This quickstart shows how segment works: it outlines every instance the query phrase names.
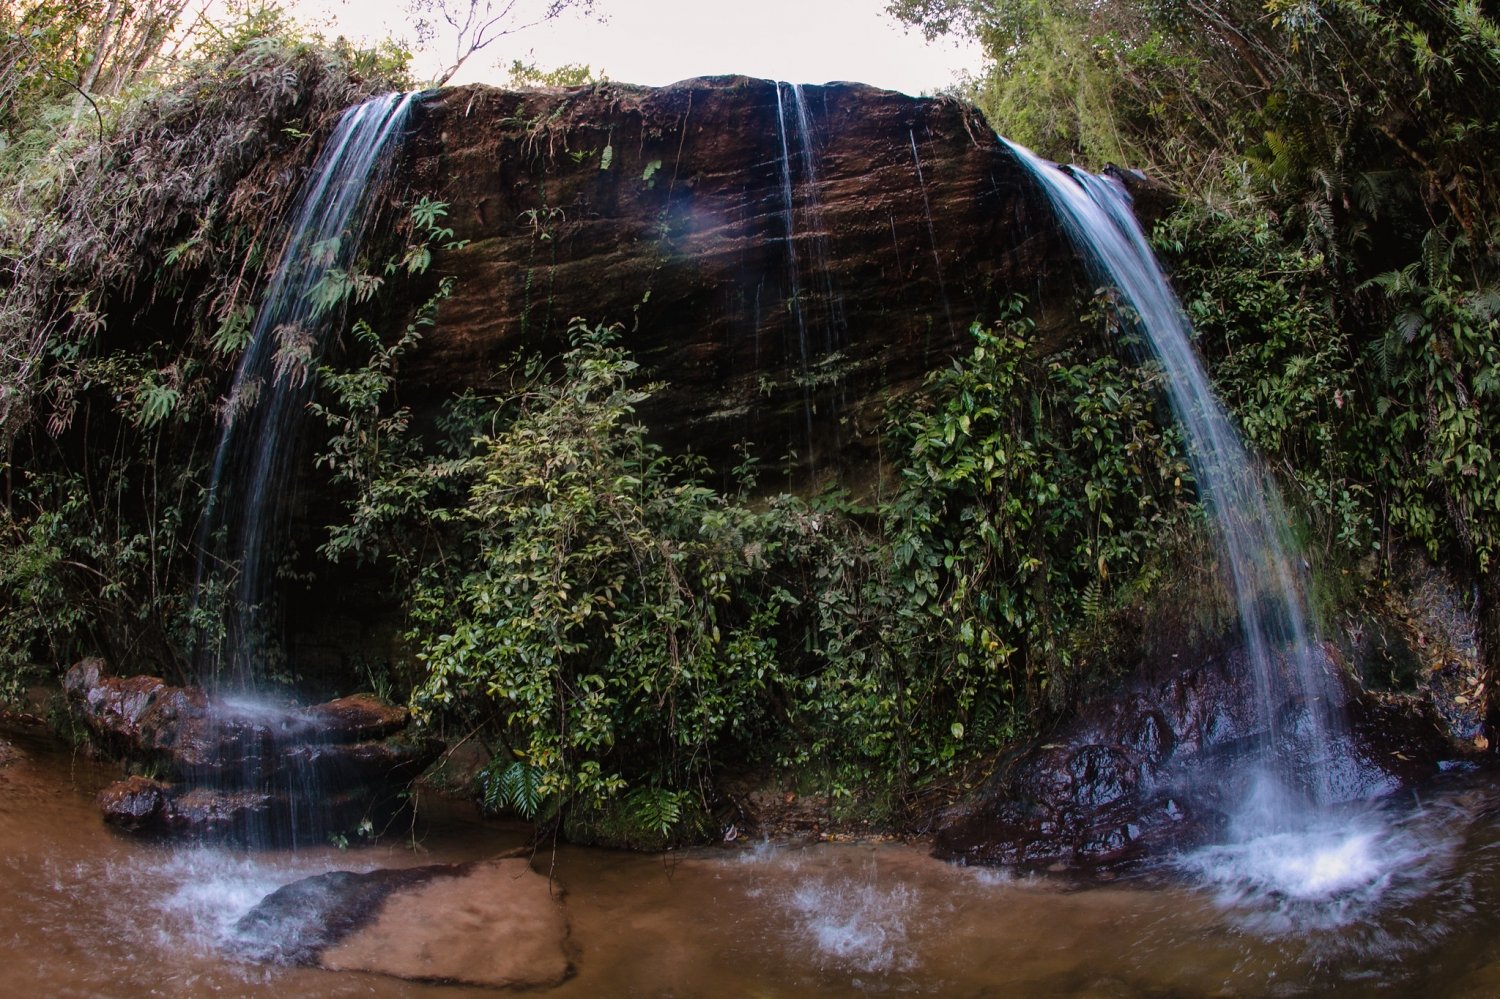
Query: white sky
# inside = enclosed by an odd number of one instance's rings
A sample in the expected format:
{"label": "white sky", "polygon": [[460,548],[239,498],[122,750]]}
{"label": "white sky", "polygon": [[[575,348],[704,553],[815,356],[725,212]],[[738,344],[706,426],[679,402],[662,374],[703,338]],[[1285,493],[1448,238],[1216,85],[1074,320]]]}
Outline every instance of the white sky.
{"label": "white sky", "polygon": [[[597,0],[594,20],[571,12],[556,21],[510,35],[475,55],[453,82],[504,82],[511,60],[521,58],[547,70],[566,63],[582,63],[618,82],[660,85],[699,75],[739,74],[813,84],[847,79],[919,95],[952,84],[959,70],[978,70],[980,58],[976,48],[943,40],[929,45],[918,32],[908,32],[885,12],[886,0]],[[415,41],[403,0],[289,0],[288,6],[325,33],[370,40],[384,36]],[[450,58],[451,39],[441,39],[434,52],[418,53],[416,75],[432,78]]]}

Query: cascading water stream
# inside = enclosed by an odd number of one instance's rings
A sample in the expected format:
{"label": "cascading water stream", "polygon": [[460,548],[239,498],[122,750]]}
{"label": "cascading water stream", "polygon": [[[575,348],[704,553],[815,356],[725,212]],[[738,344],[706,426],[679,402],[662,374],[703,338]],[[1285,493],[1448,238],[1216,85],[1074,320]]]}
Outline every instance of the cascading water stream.
{"label": "cascading water stream", "polygon": [[[202,675],[248,690],[273,651],[268,618],[272,568],[287,504],[288,480],[304,410],[312,390],[312,373],[333,325],[330,314],[347,298],[350,268],[360,249],[370,214],[368,192],[378,186],[389,161],[389,148],[404,128],[413,95],[391,94],[371,99],[346,111],[319,156],[292,213],[288,235],[251,329],[228,398],[201,525],[195,606],[201,610],[212,601],[226,608],[220,636],[200,643],[199,658]],[[219,591],[209,600],[211,586]]]}
{"label": "cascading water stream", "polygon": [[1307,607],[1307,579],[1291,539],[1278,491],[1265,470],[1244,445],[1215,396],[1191,343],[1191,328],[1131,212],[1128,192],[1117,181],[1075,169],[1065,172],[1020,147],[1006,143],[1042,187],[1065,231],[1097,281],[1118,291],[1123,322],[1138,333],[1165,371],[1167,395],[1173,412],[1186,437],[1199,493],[1212,519],[1238,616],[1265,738],[1251,767],[1249,792],[1235,819],[1239,838],[1247,839],[1305,829],[1323,807],[1358,796],[1344,780],[1349,768],[1340,691],[1321,654]]}
{"label": "cascading water stream", "polygon": [[246,845],[263,846],[322,840],[330,832],[318,752],[283,745],[296,725],[296,710],[254,692],[280,648],[272,618],[276,561],[284,544],[294,466],[316,367],[345,301],[359,297],[354,267],[372,213],[370,193],[380,185],[410,111],[411,94],[392,94],[371,99],[345,112],[320,154],[291,214],[287,237],[250,331],[228,398],[200,529],[195,608],[201,618],[221,612],[219,631],[198,645],[200,677],[216,691],[207,743],[224,747],[229,759],[206,760],[192,783],[234,794],[268,795],[283,804],[245,820]]}

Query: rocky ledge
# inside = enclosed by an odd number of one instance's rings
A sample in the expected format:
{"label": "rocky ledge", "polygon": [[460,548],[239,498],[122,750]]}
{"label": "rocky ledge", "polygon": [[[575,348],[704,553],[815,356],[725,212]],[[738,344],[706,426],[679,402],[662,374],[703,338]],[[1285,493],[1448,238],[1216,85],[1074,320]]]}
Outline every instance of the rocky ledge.
{"label": "rocky ledge", "polygon": [[654,89],[614,83],[514,92],[476,85],[431,91],[417,102],[403,175],[447,204],[456,248],[436,253],[429,279],[453,278],[458,292],[442,303],[434,330],[402,364],[400,391],[417,412],[463,388],[490,389],[517,355],[555,356],[572,316],[623,327],[622,345],[641,363],[643,377],[666,384],[641,414],[666,446],[737,464],[735,445],[754,440],[763,458],[857,481],[878,465],[877,436],[891,400],[919,388],[928,372],[971,348],[970,324],[996,321],[1018,293],[1031,299],[1044,336],[1058,343],[1076,336],[1077,264],[1039,190],[973,107],[951,98],[922,99],[848,82],[801,87],[746,77],[711,77]]}
{"label": "rocky ledge", "polygon": [[156,777],[134,776],[106,787],[98,797],[107,821],[125,831],[266,845],[318,840],[353,830],[368,820],[373,827],[383,825],[402,807],[404,789],[436,759],[443,747],[437,740],[408,733],[409,712],[363,694],[308,707],[217,697],[200,688],[173,686],[154,676],[113,677],[102,659],[87,659],[69,669],[63,686],[71,708],[102,749],[143,766]]}

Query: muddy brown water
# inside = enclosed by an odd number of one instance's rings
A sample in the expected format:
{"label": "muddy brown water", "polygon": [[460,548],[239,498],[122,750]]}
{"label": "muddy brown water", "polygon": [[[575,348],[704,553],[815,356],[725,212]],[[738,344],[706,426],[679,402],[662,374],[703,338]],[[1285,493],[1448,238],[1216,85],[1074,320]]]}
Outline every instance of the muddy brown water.
{"label": "muddy brown water", "polygon": [[[919,844],[753,845],[655,856],[564,847],[536,858],[564,889],[575,972],[555,996],[790,997],[880,993],[956,996],[1078,996],[1129,997],[1364,995],[1500,996],[1500,778],[1469,774],[1393,816],[1404,851],[1366,887],[1313,902],[1252,890],[1209,889],[1176,866],[1124,883],[1088,888],[935,862]],[[376,975],[241,964],[227,957],[222,946],[237,919],[271,890],[309,874],[478,859],[522,843],[521,827],[482,822],[459,806],[427,806],[414,844],[401,835],[373,847],[258,854],[137,842],[107,830],[93,807],[93,794],[115,773],[37,738],[10,738],[24,754],[0,773],[0,996],[119,997],[175,996],[422,997],[477,996],[484,990],[409,982]]]}

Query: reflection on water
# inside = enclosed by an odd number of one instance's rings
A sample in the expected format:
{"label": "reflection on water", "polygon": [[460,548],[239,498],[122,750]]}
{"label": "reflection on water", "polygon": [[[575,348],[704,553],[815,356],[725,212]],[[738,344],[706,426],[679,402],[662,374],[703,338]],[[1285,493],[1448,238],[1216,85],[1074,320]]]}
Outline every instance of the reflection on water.
{"label": "reflection on water", "polygon": [[[1088,888],[933,861],[919,845],[831,845],[695,851],[667,858],[561,847],[536,859],[564,885],[577,973],[556,996],[816,996],[858,993],[916,993],[947,996],[1396,995],[1492,996],[1500,993],[1500,787],[1490,775],[1473,774],[1407,807],[1349,811],[1301,829],[1195,852],[1130,883]],[[419,827],[420,849],[401,843],[344,853],[330,847],[263,854],[160,847],[119,838],[104,828],[92,805],[93,792],[111,773],[32,744],[28,757],[0,774],[0,995],[151,996],[473,997],[474,991],[363,975],[236,964],[219,947],[231,925],[267,892],[311,873],[470,860],[517,845],[521,832],[451,811]]]}

